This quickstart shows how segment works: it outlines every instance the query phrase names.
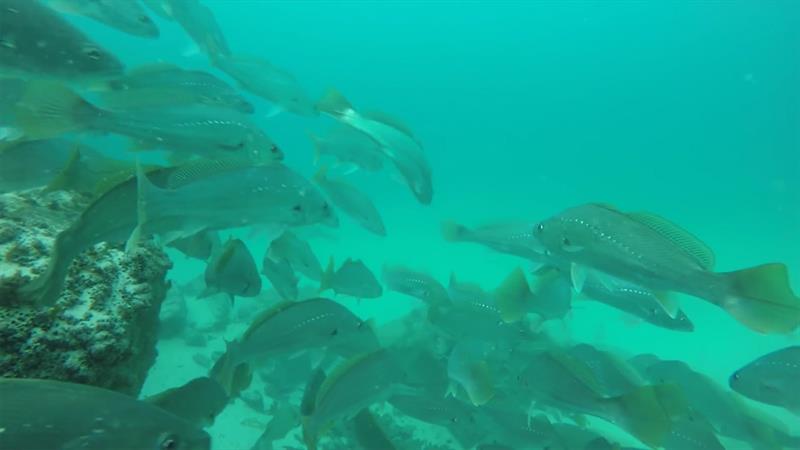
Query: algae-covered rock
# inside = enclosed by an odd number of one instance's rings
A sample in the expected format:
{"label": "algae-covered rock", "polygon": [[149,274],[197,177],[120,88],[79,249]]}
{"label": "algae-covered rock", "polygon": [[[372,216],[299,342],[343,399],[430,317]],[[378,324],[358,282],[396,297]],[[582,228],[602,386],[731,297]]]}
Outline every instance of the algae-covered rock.
{"label": "algae-covered rock", "polygon": [[0,195],[0,376],[55,379],[89,384],[137,395],[148,372],[155,360],[159,309],[168,288],[165,276],[171,262],[159,248],[147,243],[127,255],[121,247],[102,243],[94,246],[76,258],[71,264],[64,288],[53,307],[34,306],[16,297],[16,289],[45,271],[55,236],[74,221],[90,201],[87,197],[64,191],[45,193],[41,189]]}

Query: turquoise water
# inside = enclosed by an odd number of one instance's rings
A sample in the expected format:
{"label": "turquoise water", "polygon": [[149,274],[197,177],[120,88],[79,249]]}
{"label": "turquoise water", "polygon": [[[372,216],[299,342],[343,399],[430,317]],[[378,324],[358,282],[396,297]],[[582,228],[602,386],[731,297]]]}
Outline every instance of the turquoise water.
{"label": "turquoise water", "polygon": [[[319,259],[359,257],[378,273],[383,263],[398,263],[425,271],[446,283],[450,272],[492,288],[515,266],[530,267],[527,262],[470,245],[446,243],[440,236],[440,222],[449,218],[474,226],[509,219],[539,220],[582,202],[607,202],[625,210],[650,210],[683,225],[714,249],[720,272],[776,261],[787,263],[794,288],[800,288],[800,3],[792,1],[599,2],[285,2],[208,0],[234,52],[261,56],[293,73],[314,97],[336,86],[357,108],[383,110],[402,119],[422,142],[433,170],[434,198],[431,206],[418,205],[406,187],[385,172],[351,175],[349,180],[368,191],[383,216],[389,235],[383,239],[367,233],[345,217],[333,237],[310,236]],[[632,322],[621,313],[596,303],[577,303],[564,322],[554,325],[576,342],[587,342],[625,354],[654,353],[665,359],[680,359],[725,384],[731,372],[762,354],[798,342],[797,336],[766,336],[754,333],[708,303],[686,297],[681,305],[697,327],[694,333],[678,333]],[[131,66],[163,60],[214,72],[204,56],[187,54],[192,42],[176,24],[159,21],[162,37],[157,41],[142,41],[78,18],[73,21]],[[302,118],[285,112],[268,118],[269,103],[249,96],[257,106],[256,119],[285,152],[287,164],[309,176],[315,172],[307,131],[323,129],[331,120]],[[176,371],[173,362],[189,353],[179,342],[165,342],[144,394],[187,381],[203,371],[189,362]],[[391,292],[376,300],[341,300],[361,316],[384,323],[421,305],[418,301]],[[250,445],[259,433],[240,424],[251,412],[226,411],[212,430],[218,450]],[[170,277],[181,284],[202,274],[204,265],[171,253],[176,263]],[[258,260],[266,249],[268,229],[252,233],[246,230],[233,232],[244,237]],[[216,334],[209,345],[219,349],[242,329],[230,327]],[[796,418],[776,409],[764,407],[800,433]]]}

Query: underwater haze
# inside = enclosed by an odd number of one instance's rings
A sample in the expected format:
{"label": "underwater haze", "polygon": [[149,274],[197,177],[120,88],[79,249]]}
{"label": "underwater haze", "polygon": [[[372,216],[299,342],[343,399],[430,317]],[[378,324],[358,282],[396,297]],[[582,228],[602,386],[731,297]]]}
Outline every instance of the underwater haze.
{"label": "underwater haze", "polygon": [[[42,133],[56,100],[36,108],[37,95],[24,88],[11,125],[0,119],[0,165],[9,133],[23,140],[66,139],[127,164],[127,177],[91,196],[77,223],[94,232],[101,223],[131,223],[98,233],[56,256],[73,258],[106,241],[122,252],[161,248],[171,260],[155,359],[142,384],[136,404],[152,403],[209,434],[211,442],[158,449],[540,449],[661,448],[672,450],[800,449],[800,386],[800,251],[800,2],[790,0],[662,1],[378,1],[136,0],[158,28],[158,38],[135,36],[77,14],[56,13],[124,64],[125,70],[100,79],[127,79],[137,68],[162,63],[213,74],[253,106],[251,112],[170,102],[189,94],[172,87],[159,87],[161,104],[150,110],[106,102],[96,77],[9,71],[23,66],[0,53],[0,69],[40,89],[57,84],[110,113],[97,121]],[[247,77],[230,69],[240,55],[264,59],[310,99],[307,114],[291,108],[280,85],[267,95],[245,82],[270,77],[262,66]],[[19,288],[37,309],[66,304],[56,296],[76,284],[65,276],[44,290],[39,282]],[[154,116],[190,122],[241,120],[248,133],[240,145],[238,130],[186,130]],[[216,48],[206,23],[178,15],[199,5],[208,7],[231,51]],[[241,163],[253,140],[274,143],[283,159]],[[328,152],[360,149],[380,165],[379,171],[324,151],[317,139],[328,140]],[[766,355],[783,349],[778,370],[746,371]],[[54,245],[81,241],[72,224]],[[143,167],[150,163],[170,167],[147,175]],[[25,271],[48,278],[58,269]],[[187,388],[198,377],[214,386]],[[191,24],[210,34],[192,37]],[[182,245],[179,238],[209,239]],[[714,388],[691,390],[707,381]]]}

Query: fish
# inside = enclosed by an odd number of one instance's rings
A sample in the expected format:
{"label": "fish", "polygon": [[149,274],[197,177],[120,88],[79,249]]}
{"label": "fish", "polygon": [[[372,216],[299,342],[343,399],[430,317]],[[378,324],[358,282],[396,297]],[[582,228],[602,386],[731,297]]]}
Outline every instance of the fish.
{"label": "fish", "polygon": [[164,11],[182,27],[191,38],[199,50],[206,54],[213,61],[222,57],[229,57],[231,53],[228,43],[212,11],[198,0],[162,0],[162,5],[155,7],[154,11]]}
{"label": "fish", "polygon": [[388,290],[393,291],[419,299],[431,306],[437,306],[448,305],[450,302],[450,297],[445,287],[434,278],[428,274],[423,272],[417,271],[401,266],[384,265],[382,269],[382,279]]}
{"label": "fish", "polygon": [[800,415],[800,393],[797,389],[797,383],[800,378],[800,346],[790,346],[785,348],[769,353],[749,363],[732,374],[729,379],[729,385],[733,390],[746,397],[759,402],[784,408],[796,415]]}
{"label": "fish", "polygon": [[164,19],[171,21],[175,19],[172,16],[172,9],[170,5],[170,0],[142,0],[142,3],[148,7],[151,11],[155,13],[160,17]]}
{"label": "fish", "polygon": [[66,21],[54,11],[38,1],[24,0],[1,0],[0,5],[0,63],[0,71],[4,76],[17,75],[29,78],[42,78],[73,81],[86,81],[120,74],[125,67],[116,57]]}
{"label": "fish", "polygon": [[511,272],[501,284],[492,292],[502,320],[508,323],[512,323],[518,321],[524,317],[529,311],[533,302],[533,296],[526,278],[524,272],[518,267]]}
{"label": "fish", "polygon": [[206,288],[198,297],[205,297],[219,293],[225,293],[229,295],[233,303],[234,296],[247,297],[254,297],[261,293],[261,279],[255,262],[245,243],[239,239],[229,239],[219,251],[211,257],[207,264],[204,276],[206,284]]}
{"label": "fish", "polygon": [[296,234],[288,230],[286,230],[277,238],[270,243],[268,254],[271,258],[278,260],[284,259],[288,261],[292,268],[313,280],[319,281],[322,276],[322,268],[317,258],[308,242],[299,238]]}
{"label": "fish", "polygon": [[472,228],[457,223],[453,221],[446,221],[441,224],[443,238],[449,242],[469,242],[479,244],[498,252],[520,257],[537,263],[542,261],[544,256],[544,249],[532,234],[536,222],[519,221],[513,222],[503,222]]}
{"label": "fish", "polygon": [[[678,309],[674,317],[670,316],[661,305],[657,294],[620,279],[604,275],[600,279],[589,274],[584,282],[582,295],[585,299],[599,302],[620,310],[639,318],[655,326],[675,331],[688,332],[694,331],[694,325],[690,319],[682,310]],[[561,286],[562,296],[565,284],[569,295],[570,285],[570,276],[562,273],[556,269],[552,269],[559,272],[560,276],[555,273],[550,274],[558,279],[557,283]]]}
{"label": "fish", "polygon": [[317,396],[320,388],[325,381],[327,377],[325,370],[321,367],[316,367],[309,377],[304,390],[300,406],[300,412],[302,416],[309,416],[313,413]]}
{"label": "fish", "polygon": [[316,348],[330,348],[347,356],[377,348],[377,339],[370,325],[353,314],[350,310],[336,302],[325,298],[316,298],[302,301],[281,303],[259,315],[251,324],[239,340],[228,343],[228,352],[232,364],[262,360],[268,357]]}
{"label": "fish", "polygon": [[515,378],[519,387],[536,401],[567,411],[595,416],[615,423],[649,446],[659,446],[666,440],[672,429],[672,420],[687,410],[683,394],[678,387],[671,385],[648,385],[633,387],[621,395],[616,395],[618,386],[606,383],[596,377],[609,367],[598,368],[597,372],[585,360],[558,349],[552,349],[530,356],[528,367]]}
{"label": "fish", "polygon": [[188,422],[158,407],[120,393],[92,386],[51,380],[0,378],[0,396],[3,400],[3,406],[0,410],[3,448],[12,449],[57,449],[78,448],[90,450],[102,450],[119,447],[123,442],[126,449],[139,450],[166,449],[193,450],[210,450],[212,441],[207,433]]}
{"label": "fish", "polygon": [[7,192],[23,190],[47,185],[56,178],[63,169],[68,166],[73,156],[75,144],[67,140],[56,140],[17,141],[0,150],[0,192]]}
{"label": "fish", "polygon": [[43,138],[54,137],[72,131],[92,131],[98,133],[116,133],[132,139],[136,150],[148,150],[163,149],[187,155],[196,155],[212,158],[248,157],[256,163],[278,161],[283,158],[283,153],[267,135],[243,114],[232,110],[201,105],[182,105],[160,108],[136,108],[125,110],[112,110],[102,109],[88,102],[67,87],[55,82],[39,81],[29,83],[28,88],[16,107],[17,122],[23,133],[32,138]]}
{"label": "fish", "polygon": [[491,347],[485,342],[471,339],[458,342],[452,350],[448,360],[447,372],[450,379],[459,384],[466,392],[473,406],[482,406],[491,400],[495,394],[491,371],[486,360]]}
{"label": "fish", "polygon": [[588,274],[600,277],[607,275],[621,279],[657,294],[663,308],[672,318],[677,314],[678,306],[667,293],[679,292],[705,300],[723,309],[746,327],[763,334],[788,333],[800,326],[800,299],[791,290],[786,266],[779,263],[771,263],[733,272],[719,273],[713,271],[714,254],[706,245],[680,227],[654,214],[637,212],[625,213],[607,205],[595,204],[584,204],[566,210],[539,223],[534,230],[536,238],[549,251],[548,256],[560,269],[569,271],[573,285],[579,293]]}
{"label": "fish", "polygon": [[472,425],[488,431],[483,441],[493,438],[498,442],[512,446],[508,448],[543,448],[555,450],[568,450],[572,448],[585,450],[582,446],[569,447],[563,440],[553,424],[544,416],[531,416],[522,409],[516,410],[494,407],[490,404],[480,410],[484,413],[478,416],[478,423]]}
{"label": "fish", "polygon": [[309,132],[309,137],[314,147],[314,161],[316,165],[323,156],[335,157],[339,164],[351,164],[360,169],[368,171],[378,171],[382,169],[385,158],[381,152],[379,145],[366,135],[348,126],[337,124],[330,128],[325,134],[320,136]]}
{"label": "fish", "polygon": [[387,432],[378,422],[375,417],[370,411],[368,407],[364,407],[358,414],[357,413],[350,424],[357,442],[365,449],[372,449],[395,450],[398,448],[392,441]]}
{"label": "fish", "polygon": [[354,186],[346,182],[328,178],[326,166],[322,166],[312,178],[316,183],[325,193],[331,202],[365,229],[379,236],[386,236],[386,229],[380,214],[369,197]]}
{"label": "fish", "polygon": [[179,387],[169,389],[145,398],[144,401],[171,413],[198,427],[207,427],[213,425],[215,419],[228,404],[229,398],[221,385],[208,377],[198,377]]}
{"label": "fish", "polygon": [[373,273],[367,267],[361,260],[355,260],[348,258],[338,269],[334,271],[334,260],[331,256],[327,267],[321,278],[320,287],[320,293],[330,289],[337,294],[347,295],[361,299],[368,298],[377,298],[382,295],[383,289]]}
{"label": "fish", "polygon": [[187,70],[169,63],[156,63],[137,67],[128,71],[124,76],[109,80],[96,88],[100,97],[99,102],[104,108],[115,109],[147,108],[197,104],[230,109],[243,113],[249,114],[254,112],[254,106],[226,82],[207,72],[196,70]]}
{"label": "fish", "polygon": [[153,184],[142,172],[137,177],[138,206],[137,211],[138,223],[128,242],[128,247],[134,246],[142,234],[163,234],[167,242],[175,238],[190,235],[201,229],[211,230],[262,224],[296,226],[320,223],[336,226],[338,221],[321,194],[304,178],[283,164],[272,164],[252,166],[247,159],[212,160],[200,160],[182,167],[171,174],[168,189]]}
{"label": "fish", "polygon": [[393,164],[404,179],[419,203],[426,205],[431,203],[433,195],[431,168],[420,143],[405,125],[383,113],[373,112],[367,113],[356,111],[343,95],[334,89],[330,89],[317,103],[317,110],[365,134],[371,138],[379,145],[382,152]]}
{"label": "fish", "polygon": [[146,173],[142,166],[137,176],[119,183],[94,200],[72,225],[57,236],[47,267],[38,277],[20,288],[17,293],[23,298],[40,305],[51,305],[57,300],[71,261],[83,251],[100,242],[125,243],[132,251],[144,235],[161,234],[165,242],[191,235],[201,230],[216,230],[258,224],[297,225],[319,223],[336,224],[336,219],[326,202],[310,183],[298,174],[282,165],[252,166],[248,163],[225,161],[201,161],[178,168],[155,169]]}
{"label": "fish", "polygon": [[128,34],[140,37],[154,39],[159,37],[160,33],[156,24],[146,13],[138,2],[130,1],[121,2],[116,0],[45,0],[45,4],[62,13],[84,16]]}
{"label": "fish", "polygon": [[276,261],[265,254],[262,264],[262,271],[261,273],[265,275],[279,295],[284,300],[297,300],[298,296],[298,280],[288,260],[281,258]]}
{"label": "fish", "polygon": [[309,450],[316,449],[319,436],[333,422],[351,417],[370,405],[390,398],[395,391],[394,387],[402,382],[403,375],[391,353],[383,348],[379,350],[350,358],[337,366],[321,385],[317,394],[311,414],[303,418],[303,439]]}
{"label": "fish", "polygon": [[680,387],[683,391],[691,409],[695,411],[721,435],[748,442],[755,448],[778,448],[791,443],[791,438],[787,436],[776,426],[771,425],[769,420],[746,406],[742,401],[709,377],[694,370],[686,362],[675,360],[662,360],[652,355],[645,354],[632,357],[629,362],[648,382],[662,384],[671,383]]}
{"label": "fish", "polygon": [[426,394],[420,395],[397,394],[392,396],[387,402],[403,414],[426,423],[440,426],[446,428],[464,448],[472,448],[485,434],[485,430],[478,428],[474,408],[466,403],[451,396],[446,397],[442,395],[435,396]]}
{"label": "fish", "polygon": [[207,261],[212,255],[214,250],[222,246],[219,234],[215,231],[201,230],[196,233],[186,237],[176,239],[168,243],[167,246],[176,249],[188,257],[200,260]]}
{"label": "fish", "polygon": [[214,59],[215,66],[237,81],[239,87],[253,94],[263,98],[271,102],[281,109],[302,116],[317,116],[318,112],[313,101],[308,96],[305,91],[293,75],[286,71],[275,66],[263,58],[241,55],[231,55]]}
{"label": "fish", "polygon": [[278,440],[282,439],[293,429],[297,426],[300,421],[300,416],[297,411],[295,406],[287,402],[279,403],[275,402],[269,413],[271,417],[263,432],[250,450],[271,450],[274,448],[273,443]]}

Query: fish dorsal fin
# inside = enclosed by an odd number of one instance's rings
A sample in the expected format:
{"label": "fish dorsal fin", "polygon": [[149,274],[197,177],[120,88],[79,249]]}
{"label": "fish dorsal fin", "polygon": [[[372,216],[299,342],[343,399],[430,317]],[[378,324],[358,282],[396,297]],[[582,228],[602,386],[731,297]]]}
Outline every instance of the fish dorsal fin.
{"label": "fish dorsal fin", "polygon": [[414,138],[414,135],[410,128],[398,119],[394,117],[383,112],[370,110],[372,111],[368,111],[360,112],[360,115],[366,118],[371,120],[380,122],[395,128],[413,138]]}
{"label": "fish dorsal fin", "polygon": [[257,329],[267,321],[296,304],[299,304],[299,302],[284,301],[277,304],[271,308],[259,314],[252,322],[242,336],[241,341],[242,342],[246,341]]}
{"label": "fish dorsal fin", "polygon": [[176,65],[166,62],[158,62],[156,63],[152,63],[146,64],[130,69],[127,73],[128,76],[138,76],[170,71],[185,71]]}
{"label": "fish dorsal fin", "polygon": [[713,251],[704,243],[687,231],[675,224],[655,214],[644,212],[633,212],[625,214],[630,218],[650,228],[655,231],[660,235],[679,247],[698,262],[703,269],[712,271],[715,264],[715,257]]}
{"label": "fish dorsal fin", "polygon": [[215,174],[221,173],[232,170],[254,166],[253,161],[243,157],[237,157],[235,158],[230,158],[214,160],[203,159],[191,161],[185,165],[176,169],[171,173],[167,182],[167,188],[172,189],[176,189],[187,185],[193,182]]}
{"label": "fish dorsal fin", "polygon": [[318,404],[319,400],[324,398],[328,392],[338,381],[355,367],[382,350],[376,350],[376,351],[364,353],[353,357],[348,360],[341,363],[328,375],[319,388],[315,404]]}

